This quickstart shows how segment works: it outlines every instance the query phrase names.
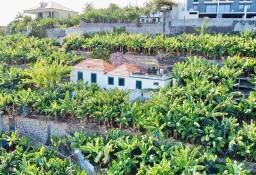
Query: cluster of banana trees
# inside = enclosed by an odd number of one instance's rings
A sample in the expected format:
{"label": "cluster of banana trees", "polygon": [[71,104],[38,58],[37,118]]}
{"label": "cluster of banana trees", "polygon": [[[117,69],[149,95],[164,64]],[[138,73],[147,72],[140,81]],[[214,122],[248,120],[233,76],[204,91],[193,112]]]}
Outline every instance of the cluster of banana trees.
{"label": "cluster of banana trees", "polygon": [[9,135],[3,133],[0,139],[3,147],[0,148],[0,174],[15,174],[19,175],[26,174],[32,174],[34,175],[45,174],[68,175],[73,174],[82,175],[86,175],[86,171],[81,171],[79,167],[70,162],[70,160],[66,159],[61,159],[58,157],[56,152],[51,150],[47,150],[43,147],[38,148],[31,145],[30,141],[25,137],[19,138],[17,132],[13,132]]}
{"label": "cluster of banana trees", "polygon": [[25,69],[14,67],[0,66],[0,109],[11,115],[15,113],[19,114],[28,115],[37,114],[46,115],[56,119],[63,119],[67,117],[70,117],[74,119],[87,119],[87,121],[95,120],[100,124],[104,123],[107,127],[118,127],[122,128],[132,126],[133,119],[131,120],[132,110],[136,111],[135,106],[128,102],[128,92],[115,89],[116,90],[108,91],[102,90],[96,85],[89,86],[81,82],[75,84],[70,82],[66,83],[65,82],[69,75],[70,69],[67,65],[62,63],[62,60],[58,60],[48,61],[44,59],[40,59],[36,63]]}
{"label": "cluster of banana trees", "polygon": [[8,68],[5,66],[1,64],[0,67],[0,91],[8,91],[19,84],[19,81],[25,77],[22,72],[23,72],[21,68],[14,67],[10,67]]}
{"label": "cluster of banana trees", "polygon": [[97,34],[87,38],[85,38],[81,35],[77,35],[69,36],[65,38],[63,43],[63,47],[69,50],[85,50],[92,51],[99,48],[105,48],[110,50],[110,52],[114,52],[118,51],[123,52],[127,51],[135,53],[142,53],[150,55],[157,55],[159,52],[175,54],[179,56],[181,55],[185,55],[189,56],[194,55],[203,56],[209,58],[219,59],[223,57],[229,56],[233,56],[238,55],[242,57],[256,57],[255,45],[256,46],[256,37],[248,37],[244,35],[235,36],[216,34],[215,35],[205,34],[196,35],[192,34],[183,34],[178,36],[170,37],[165,37],[161,35],[154,36],[138,34],[130,34],[122,33],[118,35],[112,33],[104,35],[99,35]]}
{"label": "cluster of banana trees", "polygon": [[55,60],[61,60],[66,63],[70,65],[75,62],[76,62],[82,59],[75,54],[66,52],[63,48],[62,49],[59,45],[56,40],[44,38],[45,39],[41,39],[33,37],[26,37],[20,34],[18,34],[14,35],[0,36],[0,62],[1,62],[13,65],[16,64],[21,64],[34,63],[38,60],[42,58],[48,60],[49,62]]}
{"label": "cluster of banana trees", "polygon": [[[19,70],[21,69],[12,67],[7,69],[2,68],[0,72],[0,76],[5,77],[2,81],[7,83],[0,87],[5,90],[0,91],[0,109],[5,111],[11,115],[14,112],[25,115],[37,114],[50,116],[51,118],[58,119],[70,118],[89,121],[93,120],[112,128],[132,128],[139,131],[144,131],[151,135],[155,135],[159,138],[166,138],[171,137],[202,145],[212,152],[223,152],[228,151],[230,143],[236,138],[243,121],[247,122],[251,120],[255,114],[256,110],[256,103],[255,93],[252,92],[248,99],[241,98],[241,94],[236,92],[232,92],[233,86],[237,77],[247,72],[246,74],[255,75],[254,66],[250,59],[245,60],[237,57],[233,58],[230,57],[224,61],[224,66],[220,67],[200,58],[190,58],[187,62],[177,63],[173,69],[173,75],[179,82],[172,87],[162,89],[154,95],[152,100],[145,103],[136,102],[132,103],[128,102],[128,96],[127,92],[116,90],[107,91],[101,90],[97,85],[88,86],[82,82],[76,84],[70,83],[64,83],[62,79],[65,78],[67,68],[59,69],[59,65],[56,61],[49,64],[43,61],[37,63],[29,69],[23,71],[25,77],[20,74],[13,73],[15,69]],[[12,89],[7,86],[10,82],[13,84]]]}
{"label": "cluster of banana trees", "polygon": [[0,93],[0,109],[11,115],[15,110],[18,114],[29,115],[37,114],[40,115],[46,115],[56,120],[68,118],[90,121],[96,121],[100,124],[104,123],[108,127],[118,127],[123,128],[132,126],[133,120],[131,120],[131,109],[135,110],[135,105],[130,104],[128,100],[129,98],[128,92],[115,89],[107,91],[101,89],[95,84],[91,85],[90,87],[82,82],[78,82],[77,84],[71,83],[62,83],[52,87],[44,88],[45,87],[34,89],[29,88],[27,89],[14,89],[11,94],[9,93]]}
{"label": "cluster of banana trees", "polygon": [[242,156],[246,157],[247,160],[252,161],[256,161],[256,122],[252,120],[250,124],[245,123],[244,121],[243,126],[243,127],[239,130],[237,134],[230,143],[229,145],[230,149],[234,149],[237,154]]}
{"label": "cluster of banana trees", "polygon": [[[236,151],[237,149],[248,149],[253,150],[253,140],[247,138],[248,142],[243,142],[244,148],[240,145],[239,138],[242,139],[239,135],[245,131],[244,126],[242,126],[242,121],[246,122],[252,120],[255,124],[255,117],[256,102],[255,93],[252,92],[248,99],[244,99],[239,92],[232,92],[235,78],[242,74],[244,68],[236,67],[236,64],[226,64],[220,68],[216,65],[209,63],[205,60],[194,58],[190,58],[187,62],[179,63],[174,66],[173,72],[173,76],[178,79],[178,83],[172,87],[162,90],[154,95],[153,99],[144,105],[142,115],[139,115],[138,120],[141,127],[145,128],[148,135],[155,135],[159,138],[164,138],[172,137],[179,140],[186,140],[187,142],[199,144],[205,147],[209,152],[229,153],[237,155],[248,156],[254,161],[256,160],[253,156],[251,151],[247,151],[248,155]],[[255,127],[251,125],[249,133],[254,133]],[[230,60],[226,62],[231,63]],[[233,147],[230,146],[232,142]],[[244,134],[247,136],[250,134]]]}
{"label": "cluster of banana trees", "polygon": [[223,166],[216,162],[218,156],[205,152],[207,151],[201,151],[201,147],[191,148],[180,143],[173,144],[170,140],[164,140],[160,141],[156,137],[138,136],[129,136],[118,130],[108,131],[105,137],[96,135],[90,136],[86,136],[82,133],[76,132],[69,140],[71,143],[71,147],[80,149],[87,159],[93,164],[102,168],[107,168],[105,174],[113,175],[126,174],[126,175],[135,174],[141,175],[148,174],[152,175],[165,174],[231,174],[235,171],[239,174],[244,174],[249,173],[242,164],[240,165],[227,159],[227,164]]}

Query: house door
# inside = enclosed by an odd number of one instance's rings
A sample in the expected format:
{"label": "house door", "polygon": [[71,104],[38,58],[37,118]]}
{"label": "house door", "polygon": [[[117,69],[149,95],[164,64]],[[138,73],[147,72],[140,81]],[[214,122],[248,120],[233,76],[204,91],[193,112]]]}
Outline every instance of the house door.
{"label": "house door", "polygon": [[136,81],[136,89],[142,89],[142,81]]}

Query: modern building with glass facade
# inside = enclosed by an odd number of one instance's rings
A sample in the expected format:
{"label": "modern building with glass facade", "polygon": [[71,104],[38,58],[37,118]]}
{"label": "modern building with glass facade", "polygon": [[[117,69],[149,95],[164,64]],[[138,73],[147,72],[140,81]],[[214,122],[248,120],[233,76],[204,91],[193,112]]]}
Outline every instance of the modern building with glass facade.
{"label": "modern building with glass facade", "polygon": [[248,18],[252,18],[256,19],[256,0],[186,0],[187,11],[196,12],[198,13],[199,18]]}

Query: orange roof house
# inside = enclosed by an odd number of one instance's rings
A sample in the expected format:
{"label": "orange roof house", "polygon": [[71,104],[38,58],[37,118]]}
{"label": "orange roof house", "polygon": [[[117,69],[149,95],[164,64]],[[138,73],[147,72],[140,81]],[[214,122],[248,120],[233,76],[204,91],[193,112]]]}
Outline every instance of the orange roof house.
{"label": "orange roof house", "polygon": [[95,83],[102,88],[107,89],[111,89],[116,88],[125,90],[126,89],[131,90],[138,89],[136,90],[147,89],[155,89],[159,87],[166,87],[170,81],[171,77],[162,71],[157,75],[150,75],[144,72],[137,66],[131,63],[124,63],[121,65],[116,67],[113,65],[101,59],[86,59],[74,66],[73,67],[70,76],[71,81],[75,83],[81,80],[90,84]]}

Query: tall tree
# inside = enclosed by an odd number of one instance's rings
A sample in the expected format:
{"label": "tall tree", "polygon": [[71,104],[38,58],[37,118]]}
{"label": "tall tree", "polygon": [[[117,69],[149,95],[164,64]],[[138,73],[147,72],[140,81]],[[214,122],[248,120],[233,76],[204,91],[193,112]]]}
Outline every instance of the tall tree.
{"label": "tall tree", "polygon": [[86,2],[84,8],[83,7],[83,12],[86,12],[91,11],[95,9],[93,3],[94,2]]}

